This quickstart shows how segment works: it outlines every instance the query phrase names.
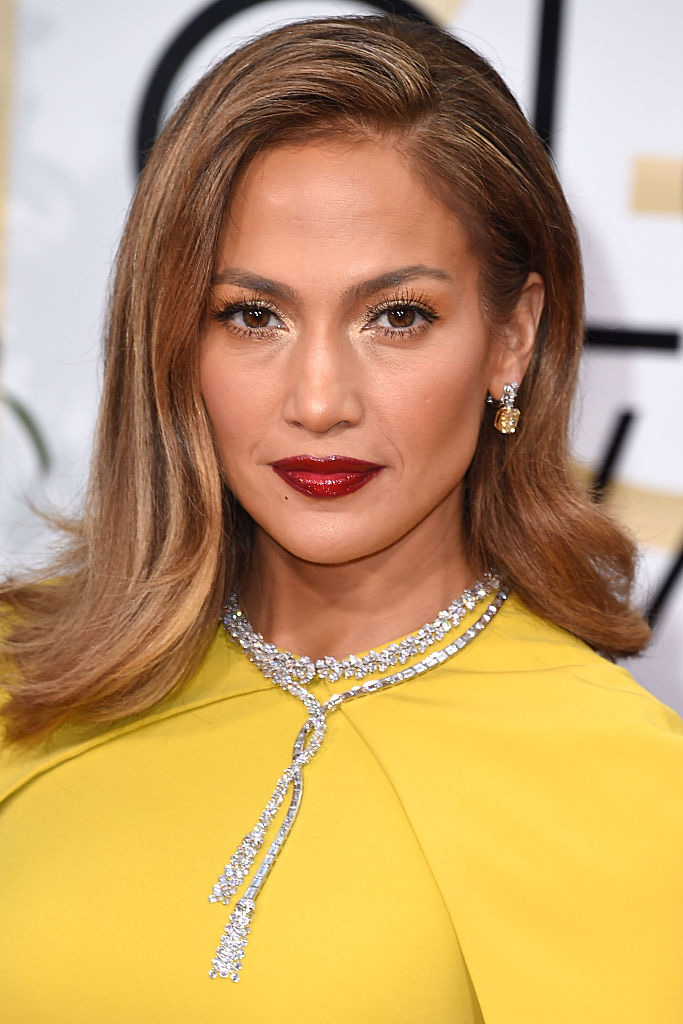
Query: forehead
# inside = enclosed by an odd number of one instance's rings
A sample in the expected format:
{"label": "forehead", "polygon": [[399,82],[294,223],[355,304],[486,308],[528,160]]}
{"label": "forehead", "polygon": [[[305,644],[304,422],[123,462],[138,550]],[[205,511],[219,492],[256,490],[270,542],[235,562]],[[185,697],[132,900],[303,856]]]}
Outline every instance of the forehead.
{"label": "forehead", "polygon": [[463,259],[469,250],[467,235],[454,213],[430,191],[407,157],[391,140],[347,141],[335,138],[276,146],[258,155],[240,176],[224,222],[221,242],[222,256],[239,252],[249,257],[273,246],[282,257],[282,248],[291,245],[291,258],[295,261],[302,248],[315,245],[319,258],[342,247],[348,255],[362,248],[368,253],[399,247],[412,252],[411,262],[419,262],[426,251],[445,259]]}

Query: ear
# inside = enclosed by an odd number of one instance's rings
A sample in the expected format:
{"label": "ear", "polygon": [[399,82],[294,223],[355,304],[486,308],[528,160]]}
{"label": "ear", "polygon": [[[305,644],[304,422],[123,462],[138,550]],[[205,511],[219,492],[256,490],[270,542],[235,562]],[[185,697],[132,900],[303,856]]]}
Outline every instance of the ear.
{"label": "ear", "polygon": [[531,272],[527,278],[514,309],[506,322],[495,330],[491,343],[488,386],[490,394],[496,399],[500,397],[504,384],[514,382],[521,383],[527,370],[532,354],[537,331],[543,309],[545,292],[543,279],[537,272]]}

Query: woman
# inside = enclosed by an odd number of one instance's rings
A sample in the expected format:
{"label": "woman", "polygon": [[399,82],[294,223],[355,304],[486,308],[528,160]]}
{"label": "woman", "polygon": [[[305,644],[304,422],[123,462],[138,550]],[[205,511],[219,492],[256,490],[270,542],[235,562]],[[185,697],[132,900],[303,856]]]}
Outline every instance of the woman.
{"label": "woman", "polygon": [[281,1020],[479,1022],[679,1022],[683,1018],[682,723],[609,659],[643,648],[648,629],[629,603],[633,546],[589,500],[567,468],[566,434],[582,334],[581,268],[570,214],[544,151],[497,73],[463,44],[424,24],[375,17],[294,24],[250,43],[213,69],[182,103],[149,156],[121,244],[108,324],[104,393],[87,504],[64,557],[40,579],[7,583],[6,702],[0,992],[12,1020],[99,1021]]}

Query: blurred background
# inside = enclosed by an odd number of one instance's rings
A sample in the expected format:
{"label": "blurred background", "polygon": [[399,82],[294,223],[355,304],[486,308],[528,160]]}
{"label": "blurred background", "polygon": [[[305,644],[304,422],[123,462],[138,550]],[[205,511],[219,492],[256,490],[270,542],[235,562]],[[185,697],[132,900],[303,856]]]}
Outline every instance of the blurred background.
{"label": "blurred background", "polygon": [[637,597],[654,622],[655,640],[646,654],[628,668],[657,696],[683,714],[683,62],[683,4],[678,0],[423,0],[374,4],[320,0],[221,0],[211,3],[183,0],[0,0],[0,571],[39,564],[50,551],[51,537],[29,505],[77,509],[82,498],[100,382],[100,336],[111,262],[144,153],[178,98],[216,59],[260,31],[303,17],[388,10],[417,13],[447,27],[494,62],[552,151],[581,235],[586,272],[588,337],[574,431],[575,458],[608,506],[636,535],[644,548]]}

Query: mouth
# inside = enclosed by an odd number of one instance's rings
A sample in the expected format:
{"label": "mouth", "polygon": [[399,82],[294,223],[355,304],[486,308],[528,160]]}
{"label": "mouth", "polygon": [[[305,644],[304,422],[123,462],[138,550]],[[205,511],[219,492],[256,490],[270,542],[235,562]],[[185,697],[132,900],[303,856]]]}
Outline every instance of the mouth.
{"label": "mouth", "polygon": [[294,490],[311,497],[329,498],[342,497],[360,489],[372,480],[385,467],[381,465],[340,455],[321,457],[306,455],[298,455],[270,463],[274,472]]}

